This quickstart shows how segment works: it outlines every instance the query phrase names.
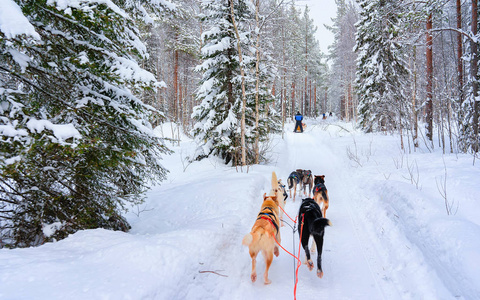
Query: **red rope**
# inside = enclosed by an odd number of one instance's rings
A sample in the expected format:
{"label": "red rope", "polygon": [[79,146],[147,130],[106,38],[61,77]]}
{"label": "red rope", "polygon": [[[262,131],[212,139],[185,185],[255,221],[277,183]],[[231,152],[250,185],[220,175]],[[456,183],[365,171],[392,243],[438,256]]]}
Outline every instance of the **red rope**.
{"label": "red rope", "polygon": [[[301,244],[301,240],[299,240],[299,244],[298,257],[294,255],[284,248],[276,239],[276,238],[274,233],[273,237],[278,246],[280,246],[283,250],[289,254],[297,260],[297,267],[295,273],[295,278],[294,295],[294,299],[296,300],[296,292],[298,281],[298,271],[301,264],[300,255]],[[302,219],[300,233],[300,237],[302,237],[304,221],[303,223],[304,218],[304,214],[302,214]],[[273,227],[275,227],[271,219],[262,217],[262,219],[263,219],[269,220]]]}
{"label": "red rope", "polygon": [[294,221],[288,214],[287,214],[283,208],[279,205],[280,209],[282,210],[285,215],[287,215],[288,218],[295,223],[297,223],[297,221],[298,215],[295,219]]}
{"label": "red rope", "polygon": [[302,214],[301,228],[299,242],[298,257],[296,258],[298,263],[297,268],[295,273],[296,279],[294,289],[294,299],[296,300],[296,292],[298,280],[298,270],[301,264],[300,255],[301,243],[301,239],[303,232],[304,218],[304,214]]}

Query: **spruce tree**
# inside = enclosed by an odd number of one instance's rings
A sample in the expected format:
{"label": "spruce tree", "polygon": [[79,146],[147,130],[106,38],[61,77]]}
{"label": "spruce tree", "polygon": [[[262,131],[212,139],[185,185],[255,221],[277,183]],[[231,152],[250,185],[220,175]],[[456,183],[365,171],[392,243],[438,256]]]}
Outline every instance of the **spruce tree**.
{"label": "spruce tree", "polygon": [[[208,29],[202,35],[203,42],[202,53],[203,62],[196,70],[203,73],[201,85],[196,96],[201,103],[195,107],[192,116],[197,122],[194,126],[194,134],[199,145],[198,159],[212,155],[220,156],[227,164],[232,161],[235,165],[239,164],[240,154],[240,126],[242,98],[242,79],[240,73],[240,64],[238,56],[237,43],[231,15],[230,2],[234,1],[235,20],[239,31],[241,47],[243,51],[243,68],[246,73],[244,80],[245,85],[248,92],[247,99],[246,116],[250,116],[246,120],[247,126],[251,127],[254,123],[254,99],[253,95],[255,78],[251,71],[255,60],[250,49],[252,45],[251,32],[248,25],[254,20],[254,12],[245,0],[236,1],[208,0],[202,2],[203,6],[203,16],[202,20]],[[247,140],[254,140],[254,135],[251,130],[247,130]]]}
{"label": "spruce tree", "polygon": [[360,125],[366,132],[381,130],[391,130],[400,126],[399,121],[408,109],[408,105],[404,99],[404,92],[406,79],[408,72],[401,47],[397,40],[400,35],[399,20],[401,9],[400,2],[392,0],[361,0],[360,5],[360,19],[357,25],[357,32],[355,50],[358,54],[357,62],[356,85],[359,97],[359,113]]}
{"label": "spruce tree", "polygon": [[149,119],[155,109],[142,103],[139,97],[143,91],[154,88],[157,83],[153,75],[140,67],[137,62],[148,55],[145,46],[141,41],[138,25],[148,9],[159,9],[129,2],[82,1],[72,2],[37,0],[16,0],[18,5],[38,36],[36,40],[24,35],[7,36],[4,32],[0,33],[0,105],[0,134],[0,230],[2,243],[8,247],[37,245],[47,241],[62,238],[78,230],[98,227],[126,231],[130,227],[121,214],[128,205],[141,202],[148,185],[163,180],[166,171],[159,162],[160,154],[168,152],[162,141],[154,135]]}

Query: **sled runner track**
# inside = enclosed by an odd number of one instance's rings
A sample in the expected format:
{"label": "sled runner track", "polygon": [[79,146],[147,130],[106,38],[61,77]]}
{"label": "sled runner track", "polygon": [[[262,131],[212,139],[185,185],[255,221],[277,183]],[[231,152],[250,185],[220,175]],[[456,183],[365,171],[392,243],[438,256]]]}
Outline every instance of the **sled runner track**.
{"label": "sled runner track", "polygon": [[[367,248],[362,240],[359,235],[358,230],[358,229],[360,225],[354,220],[352,209],[350,205],[344,205],[347,206],[347,210],[353,229],[353,231],[358,242],[361,246],[361,249],[362,255],[368,266],[370,274],[374,280],[376,289],[382,294],[383,299],[388,299],[385,294],[383,290],[380,286],[378,282],[377,276],[373,270],[370,260],[367,256]],[[341,200],[344,201],[346,200]]]}

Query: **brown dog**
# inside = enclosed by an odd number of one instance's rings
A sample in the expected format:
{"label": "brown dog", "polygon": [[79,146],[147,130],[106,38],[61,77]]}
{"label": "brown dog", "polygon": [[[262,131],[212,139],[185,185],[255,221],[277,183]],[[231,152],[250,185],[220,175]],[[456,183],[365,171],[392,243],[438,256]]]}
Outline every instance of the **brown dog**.
{"label": "brown dog", "polygon": [[328,193],[327,189],[325,185],[325,175],[315,175],[314,178],[313,196],[316,203],[322,207],[322,214],[325,219],[326,217],[326,210],[328,209],[329,205],[329,200]]}
{"label": "brown dog", "polygon": [[311,170],[302,170],[302,187],[304,195],[305,196],[307,196],[306,192],[308,189],[308,197],[310,197],[314,181],[313,175]]}
{"label": "brown dog", "polygon": [[268,277],[268,271],[273,259],[273,255],[278,256],[279,252],[278,246],[276,244],[275,237],[279,244],[281,242],[280,237],[278,218],[279,211],[277,197],[275,196],[267,196],[264,194],[264,199],[260,211],[250,233],[243,238],[242,244],[249,247],[249,253],[252,259],[252,269],[251,278],[252,282],[255,282],[257,278],[256,267],[256,259],[258,252],[262,251],[266,265],[266,269],[264,275],[264,284],[270,284],[271,282]]}

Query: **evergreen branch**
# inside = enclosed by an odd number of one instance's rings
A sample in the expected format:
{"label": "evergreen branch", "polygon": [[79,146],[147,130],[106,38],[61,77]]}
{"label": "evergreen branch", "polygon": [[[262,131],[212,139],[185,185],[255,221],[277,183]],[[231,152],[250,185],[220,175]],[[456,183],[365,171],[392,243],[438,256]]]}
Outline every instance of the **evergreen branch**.
{"label": "evergreen branch", "polygon": [[[44,94],[48,97],[52,98],[64,104],[68,107],[72,109],[77,109],[73,105],[62,99],[43,89],[27,78],[24,77],[17,74],[2,66],[0,66],[0,70],[6,71],[18,79]],[[145,134],[142,132],[134,132],[128,129],[120,127],[114,124],[112,124],[108,121],[101,119],[94,115],[93,115],[86,111],[83,111],[83,113],[102,124],[114,129],[117,129],[125,133],[136,134],[143,137],[160,139],[160,138]]]}

